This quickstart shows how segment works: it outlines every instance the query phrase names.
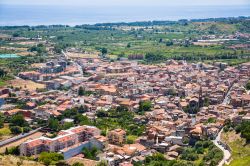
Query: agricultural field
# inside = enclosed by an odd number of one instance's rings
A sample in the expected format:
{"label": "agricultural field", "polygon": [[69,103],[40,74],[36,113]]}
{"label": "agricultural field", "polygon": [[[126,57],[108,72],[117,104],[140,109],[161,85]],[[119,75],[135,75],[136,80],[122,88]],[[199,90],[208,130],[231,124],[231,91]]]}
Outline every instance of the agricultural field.
{"label": "agricultural field", "polygon": [[[39,26],[30,27],[26,26],[0,27],[0,37],[8,36],[10,37],[17,36],[25,39],[23,40],[0,40],[0,54],[15,54],[21,56],[17,58],[0,58],[0,68],[7,72],[6,76],[0,78],[0,87],[8,85],[9,81],[20,72],[25,71],[29,71],[33,63],[42,63],[49,59],[58,58],[61,54],[63,49],[65,53],[70,48],[81,50],[80,52],[67,52],[68,57],[73,59],[84,58],[99,58],[104,57],[109,60],[115,61],[121,58],[126,58],[134,60],[138,60],[143,63],[161,63],[168,59],[185,60],[192,62],[196,62],[201,61],[206,63],[225,62],[232,66],[250,61],[250,41],[249,29],[250,23],[249,18],[227,18],[192,20],[143,22],[121,23],[107,23],[91,25],[78,25],[73,27],[65,25]],[[31,89],[40,88],[40,85],[35,85],[32,83],[21,82],[21,87]],[[236,37],[240,34],[241,37]],[[19,86],[14,83],[14,86]]]}
{"label": "agricultural field", "polygon": [[[227,59],[231,59],[231,56],[250,56],[250,52],[249,49],[244,49],[234,50],[227,47],[235,44],[246,43],[250,39],[230,40],[222,42],[205,43],[197,42],[205,36],[215,35],[217,40],[226,36],[234,35],[238,32],[243,33],[248,33],[249,21],[236,19],[228,21],[218,19],[218,21],[214,21],[207,20],[183,22],[180,21],[168,23],[163,22],[159,23],[127,23],[127,25],[111,24],[81,25],[73,27],[65,26],[45,27],[47,26],[27,27],[19,27],[8,29],[0,27],[0,33],[4,33],[10,35],[17,34],[22,37],[33,38],[39,33],[42,39],[54,44],[56,50],[64,49],[70,47],[80,48],[87,52],[95,52],[100,53],[101,48],[106,48],[108,54],[112,55],[111,60],[114,56],[123,57],[127,57],[132,54],[135,54],[158,53],[162,54],[166,58],[192,57],[198,59],[201,57],[204,59],[216,59],[220,58]],[[28,42],[16,42],[17,45],[30,47],[38,43],[33,41]],[[71,55],[74,57],[83,57],[90,55]],[[6,45],[10,45],[7,41]],[[93,54],[94,58],[97,54]]]}
{"label": "agricultural field", "polygon": [[15,88],[28,89],[26,90],[33,91],[37,89],[44,89],[45,87],[45,85],[43,84],[36,83],[30,80],[16,79],[9,81],[8,85],[11,86],[13,86]]}
{"label": "agricultural field", "polygon": [[99,58],[98,53],[94,52],[96,53],[87,53],[89,54],[85,53],[75,53],[69,52],[68,51],[67,56],[72,59],[83,58],[83,59],[86,58]]}
{"label": "agricultural field", "polygon": [[[20,81],[16,82],[10,81],[15,79],[15,76],[17,76],[19,72],[27,71],[32,67],[31,64],[44,62],[45,58],[46,57],[36,56],[21,56],[17,58],[0,58],[0,87],[9,86],[7,85],[13,84],[13,86],[24,87],[24,89],[26,84],[26,87],[33,89],[37,87],[41,87],[42,86],[37,84],[35,85],[34,83],[27,81]],[[1,50],[0,53],[1,55]],[[21,84],[16,84],[19,83]]]}

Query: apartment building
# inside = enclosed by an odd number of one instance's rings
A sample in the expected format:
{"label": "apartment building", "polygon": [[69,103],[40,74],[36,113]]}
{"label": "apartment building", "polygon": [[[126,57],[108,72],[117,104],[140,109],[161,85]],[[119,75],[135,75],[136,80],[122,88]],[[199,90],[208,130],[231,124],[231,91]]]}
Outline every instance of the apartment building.
{"label": "apartment building", "polygon": [[124,144],[126,141],[126,132],[124,130],[120,129],[116,129],[111,131],[108,133],[108,139],[109,143],[113,144],[120,145]]}
{"label": "apartment building", "polygon": [[[86,146],[90,146],[85,142],[89,142],[90,139],[96,136],[100,136],[100,130],[97,128],[92,126],[88,126],[84,125],[85,126],[81,126],[73,127],[67,130],[63,130],[59,132],[57,137],[54,138],[42,137],[33,140],[29,140],[25,142],[20,145],[20,155],[25,156],[37,155],[44,151],[51,152],[60,152],[58,151],[65,152],[65,153],[73,149],[77,148],[75,147],[82,146],[84,142]],[[71,155],[67,153],[67,157]],[[79,149],[79,154],[81,151],[81,149]],[[75,151],[74,154],[76,153]]]}

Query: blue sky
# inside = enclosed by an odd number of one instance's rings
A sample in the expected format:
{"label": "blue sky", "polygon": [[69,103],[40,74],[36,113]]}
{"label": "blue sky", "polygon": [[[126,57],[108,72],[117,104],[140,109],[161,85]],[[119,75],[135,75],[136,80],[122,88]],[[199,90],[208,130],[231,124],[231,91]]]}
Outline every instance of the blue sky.
{"label": "blue sky", "polygon": [[172,6],[179,5],[183,6],[187,5],[188,6],[192,5],[190,6],[216,5],[214,6],[223,5],[250,5],[250,0],[0,0],[0,4],[4,4],[27,5],[27,4],[34,5],[66,5],[87,6]]}

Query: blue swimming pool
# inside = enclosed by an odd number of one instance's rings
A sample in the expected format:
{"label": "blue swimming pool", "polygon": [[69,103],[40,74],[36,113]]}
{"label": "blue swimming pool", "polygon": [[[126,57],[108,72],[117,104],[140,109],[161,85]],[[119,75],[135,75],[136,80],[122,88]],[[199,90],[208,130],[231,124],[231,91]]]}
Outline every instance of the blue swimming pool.
{"label": "blue swimming pool", "polygon": [[21,57],[19,55],[15,54],[0,54],[0,58],[16,58]]}

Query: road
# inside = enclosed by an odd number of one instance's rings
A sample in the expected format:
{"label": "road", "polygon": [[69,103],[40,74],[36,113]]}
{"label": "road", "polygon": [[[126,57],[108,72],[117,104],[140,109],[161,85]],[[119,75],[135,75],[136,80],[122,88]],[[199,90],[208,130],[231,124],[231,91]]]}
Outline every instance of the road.
{"label": "road", "polygon": [[235,83],[233,83],[230,87],[222,103],[222,104],[226,104],[225,105],[230,103],[230,93]]}
{"label": "road", "polygon": [[0,147],[4,146],[5,145],[9,144],[18,140],[29,136],[39,131],[41,128],[37,128],[39,129],[33,130],[28,133],[21,134],[10,138],[2,141],[0,141]]}
{"label": "road", "polygon": [[[223,131],[223,127],[218,134],[215,140],[213,140],[213,142],[218,148],[222,150],[224,155],[222,156],[224,156],[220,163],[219,162],[218,166],[222,166],[226,163],[227,165],[229,160],[231,156],[231,155],[230,151],[224,148],[226,147],[222,146],[223,145],[218,143],[221,142],[221,134]],[[226,95],[225,96],[224,100],[223,100],[222,104],[226,104],[225,105],[230,103],[230,93],[235,83],[233,83],[230,87]]]}
{"label": "road", "polygon": [[218,166],[222,166],[226,163],[227,165],[229,160],[231,156],[231,155],[230,151],[226,149],[221,145],[218,143],[221,142],[221,134],[223,130],[223,128],[218,134],[218,135],[214,141],[213,139],[213,142],[217,147],[223,151],[224,155],[223,159],[221,161],[218,165]]}
{"label": "road", "polygon": [[5,146],[0,147],[0,153],[4,153],[7,147],[8,148],[14,147],[18,146],[24,142],[30,139],[35,139],[40,137],[45,134],[42,132],[38,132],[40,131],[36,132],[28,136],[27,136],[15,141],[8,144],[3,145]]}
{"label": "road", "polygon": [[62,54],[64,55],[66,59],[69,59],[66,53],[62,50]]}
{"label": "road", "polygon": [[[81,65],[79,64],[75,61],[73,61],[74,65],[77,66],[79,71],[81,75],[83,75],[83,71]],[[68,61],[69,58],[68,55],[62,50],[62,53]]]}
{"label": "road", "polygon": [[76,65],[77,66],[79,71],[82,76],[83,74],[83,69],[80,64],[77,63],[79,62],[73,62],[75,66]]}

